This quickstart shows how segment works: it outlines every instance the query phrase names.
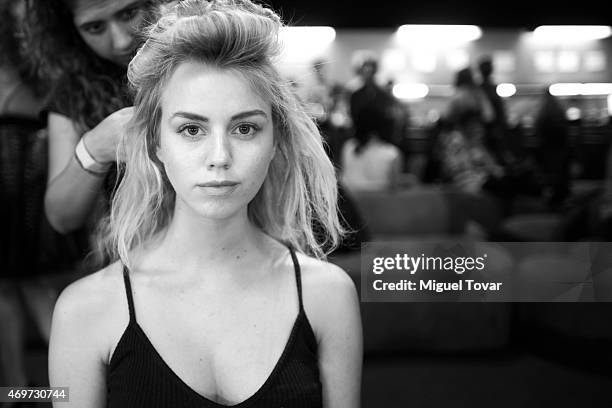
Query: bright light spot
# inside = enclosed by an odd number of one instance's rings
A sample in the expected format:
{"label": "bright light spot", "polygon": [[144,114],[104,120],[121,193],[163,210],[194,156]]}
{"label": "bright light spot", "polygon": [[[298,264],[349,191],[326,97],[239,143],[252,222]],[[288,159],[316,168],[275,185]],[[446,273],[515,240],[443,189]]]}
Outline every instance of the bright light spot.
{"label": "bright light spot", "polygon": [[330,44],[334,41],[336,34],[335,30],[331,27],[323,26],[293,26],[291,27],[283,27],[280,32],[280,39],[283,46],[283,59],[290,61],[308,61],[314,57],[319,56],[325,52]]}
{"label": "bright light spot", "polygon": [[608,95],[607,99],[608,111],[608,115],[611,116],[612,116],[612,95]]}
{"label": "bright light spot", "polygon": [[514,84],[510,83],[500,83],[496,88],[496,93],[501,97],[509,97],[515,94],[516,92],[516,88]]}
{"label": "bright light spot", "polygon": [[581,94],[582,87],[582,83],[557,83],[550,85],[549,90],[550,94],[556,96],[573,96]]}
{"label": "bright light spot", "polygon": [[417,71],[426,73],[430,73],[435,71],[437,63],[437,57],[435,53],[428,51],[423,50],[423,51],[412,52],[412,64]]}
{"label": "bright light spot", "polygon": [[464,44],[482,37],[482,31],[478,26],[472,25],[411,25],[409,24],[400,26],[396,33],[396,37],[401,44],[415,46],[442,46],[446,47],[450,45]]}
{"label": "bright light spot", "polygon": [[582,95],[608,95],[612,94],[612,83],[584,83],[582,89]]}
{"label": "bright light spot", "polygon": [[427,85],[420,83],[398,83],[393,87],[392,92],[395,97],[401,99],[407,100],[424,98],[429,93],[429,89]]}
{"label": "bright light spot", "polygon": [[575,107],[569,107],[566,112],[566,118],[571,121],[579,120],[581,118],[582,114],[581,110],[579,108]]}
{"label": "bright light spot", "polygon": [[533,37],[537,42],[548,43],[574,43],[579,42],[592,41],[606,38],[612,35],[612,30],[610,26],[584,26],[577,25],[573,26],[567,25],[558,25],[556,26],[538,26],[533,32]]}
{"label": "bright light spot", "polygon": [[608,95],[612,94],[612,83],[557,83],[552,85],[548,88],[550,93],[555,96],[566,96],[589,95]]}

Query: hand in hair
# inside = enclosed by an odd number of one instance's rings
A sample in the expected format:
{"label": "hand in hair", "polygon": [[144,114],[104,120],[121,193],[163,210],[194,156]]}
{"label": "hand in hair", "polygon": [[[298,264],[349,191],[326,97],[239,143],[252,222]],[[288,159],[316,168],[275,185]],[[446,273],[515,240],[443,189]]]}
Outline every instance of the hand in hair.
{"label": "hand in hair", "polygon": [[133,107],[127,107],[116,111],[108,116],[95,127],[84,135],[86,145],[91,155],[99,162],[104,163],[116,161],[116,157],[117,147],[126,128],[133,115]]}

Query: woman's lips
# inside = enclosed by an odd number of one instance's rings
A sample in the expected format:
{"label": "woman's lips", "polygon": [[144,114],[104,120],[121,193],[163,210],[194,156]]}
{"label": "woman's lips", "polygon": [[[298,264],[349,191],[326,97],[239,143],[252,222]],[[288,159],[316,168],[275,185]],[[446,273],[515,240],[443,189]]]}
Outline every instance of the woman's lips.
{"label": "woman's lips", "polygon": [[221,187],[234,186],[238,184],[238,182],[227,180],[214,180],[216,181],[211,181],[204,183],[199,184],[199,186],[204,187]]}
{"label": "woman's lips", "polygon": [[198,184],[198,187],[202,188],[208,195],[213,195],[218,196],[227,195],[233,192],[237,187],[239,183],[231,181],[214,181]]}

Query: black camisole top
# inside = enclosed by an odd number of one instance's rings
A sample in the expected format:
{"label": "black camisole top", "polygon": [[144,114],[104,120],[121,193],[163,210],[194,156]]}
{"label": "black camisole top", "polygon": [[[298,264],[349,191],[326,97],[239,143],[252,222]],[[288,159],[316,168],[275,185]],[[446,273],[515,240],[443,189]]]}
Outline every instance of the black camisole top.
{"label": "black camisole top", "polygon": [[[130,320],[113,353],[107,372],[107,408],[219,408],[228,407],[199,394],[182,381],[163,360],[136,320],[128,269],[124,266],[123,273],[129,309]],[[322,389],[319,376],[316,339],[303,307],[300,271],[300,267],[293,249],[289,247],[294,266],[299,305],[299,311],[281,356],[274,368],[262,386],[249,398],[231,407],[240,408],[253,407],[298,408],[313,408],[322,407]]]}

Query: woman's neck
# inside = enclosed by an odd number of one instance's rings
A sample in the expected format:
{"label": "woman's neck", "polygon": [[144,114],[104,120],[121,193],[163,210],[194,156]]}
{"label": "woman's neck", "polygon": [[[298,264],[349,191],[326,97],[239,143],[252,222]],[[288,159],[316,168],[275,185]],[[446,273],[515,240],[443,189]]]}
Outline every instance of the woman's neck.
{"label": "woman's neck", "polygon": [[159,256],[153,258],[163,259],[163,262],[172,264],[174,270],[190,271],[218,270],[231,270],[239,267],[249,259],[262,253],[264,233],[250,222],[245,209],[244,211],[226,219],[218,220],[207,219],[184,211],[176,211],[170,225],[154,250]]}

